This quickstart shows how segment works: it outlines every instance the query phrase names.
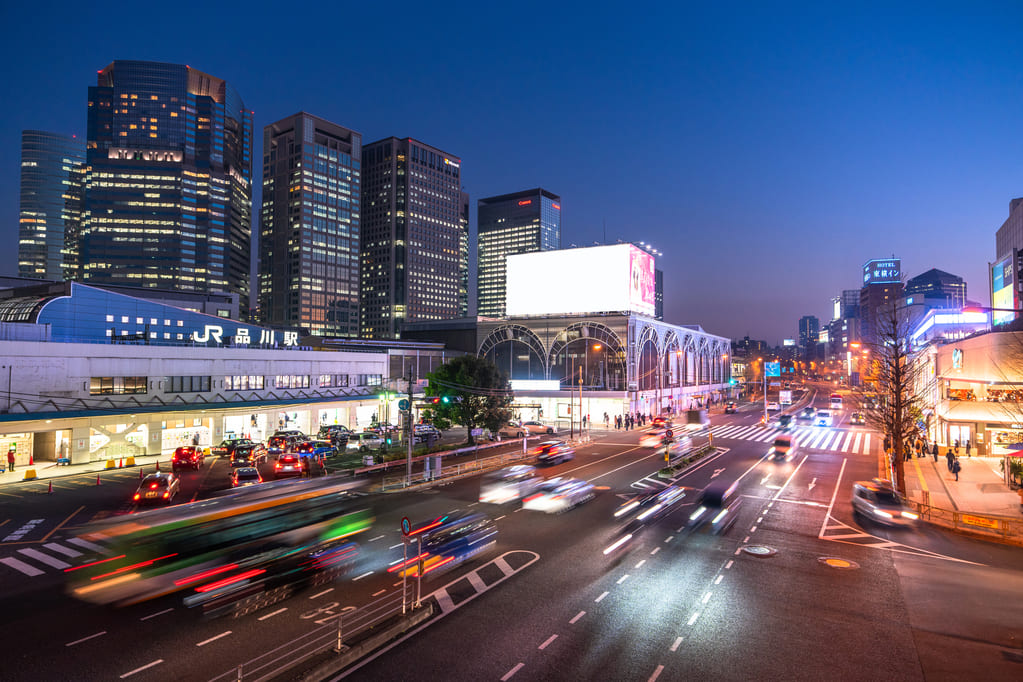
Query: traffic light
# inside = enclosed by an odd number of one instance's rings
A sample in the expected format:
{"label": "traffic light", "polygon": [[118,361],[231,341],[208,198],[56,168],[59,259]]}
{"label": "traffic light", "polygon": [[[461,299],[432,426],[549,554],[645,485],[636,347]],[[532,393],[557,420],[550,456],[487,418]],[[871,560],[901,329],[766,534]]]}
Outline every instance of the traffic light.
{"label": "traffic light", "polygon": [[438,397],[432,397],[429,399],[431,404],[435,405],[440,403],[442,398]]}
{"label": "traffic light", "polygon": [[446,404],[450,402],[450,398],[447,396],[443,396],[442,398],[442,402]]}

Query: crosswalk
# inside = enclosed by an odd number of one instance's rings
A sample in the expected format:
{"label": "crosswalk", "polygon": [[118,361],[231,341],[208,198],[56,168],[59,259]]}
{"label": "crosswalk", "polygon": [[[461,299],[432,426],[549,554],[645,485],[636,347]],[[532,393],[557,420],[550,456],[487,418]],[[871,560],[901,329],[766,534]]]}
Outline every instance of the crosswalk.
{"label": "crosswalk", "polygon": [[866,431],[854,431],[817,427],[796,427],[784,431],[775,427],[756,425],[731,425],[722,427],[715,427],[711,430],[715,438],[746,440],[770,443],[779,435],[784,433],[792,436],[797,448],[867,455],[871,455],[871,433]]}
{"label": "crosswalk", "polygon": [[65,540],[44,543],[11,551],[9,555],[0,557],[0,564],[29,577],[37,577],[49,573],[60,573],[97,554],[109,555],[107,548],[79,537],[72,537]]}

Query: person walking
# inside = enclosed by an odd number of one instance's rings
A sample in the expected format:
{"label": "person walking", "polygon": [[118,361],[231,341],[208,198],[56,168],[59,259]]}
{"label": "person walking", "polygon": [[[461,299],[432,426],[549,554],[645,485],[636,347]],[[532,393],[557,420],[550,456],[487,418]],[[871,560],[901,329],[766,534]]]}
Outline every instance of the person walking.
{"label": "person walking", "polygon": [[965,453],[967,457],[971,457],[971,442],[968,438],[965,444]]}
{"label": "person walking", "polygon": [[951,472],[953,463],[955,456],[953,452],[952,448],[949,448],[946,457],[948,470]]}
{"label": "person walking", "polygon": [[951,470],[955,477],[955,481],[959,480],[958,478],[961,468],[958,458],[955,458],[953,462]]}
{"label": "person walking", "polygon": [[936,441],[933,445],[932,454],[933,454],[934,462],[936,463],[938,462],[939,452],[939,447],[937,442]]}

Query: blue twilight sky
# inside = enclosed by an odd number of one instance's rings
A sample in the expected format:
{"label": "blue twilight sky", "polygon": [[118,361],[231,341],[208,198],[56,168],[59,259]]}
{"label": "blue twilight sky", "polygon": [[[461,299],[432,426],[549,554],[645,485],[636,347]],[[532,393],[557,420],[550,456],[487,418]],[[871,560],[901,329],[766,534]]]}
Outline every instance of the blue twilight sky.
{"label": "blue twilight sky", "polygon": [[16,274],[20,130],[33,128],[85,135],[87,92],[98,70],[117,58],[184,63],[232,82],[255,115],[254,177],[260,177],[262,126],[302,109],[361,132],[366,142],[390,135],[412,136],[461,157],[465,190],[471,194],[474,226],[476,198],[541,186],[563,196],[562,246],[591,244],[618,238],[652,243],[665,254],[657,264],[665,273],[665,318],[727,336],[763,338],[773,343],[796,335],[799,316],[831,317],[830,297],[859,285],[863,261],[896,255],[909,277],[935,266],[966,278],[971,300],[988,300],[987,263],[994,259],[994,233],[1007,216],[1010,198],[1023,195],[1023,3],[922,3],[737,2],[693,3],[403,3],[49,2],[3,3],[1,53],[8,68],[5,104],[0,110],[0,227],[3,237],[0,274]]}

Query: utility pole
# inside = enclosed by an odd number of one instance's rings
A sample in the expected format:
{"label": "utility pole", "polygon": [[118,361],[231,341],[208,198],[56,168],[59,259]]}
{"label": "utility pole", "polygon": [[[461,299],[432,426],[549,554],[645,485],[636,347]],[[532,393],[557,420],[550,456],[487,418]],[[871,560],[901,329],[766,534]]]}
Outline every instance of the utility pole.
{"label": "utility pole", "polygon": [[407,382],[408,396],[408,408],[406,414],[407,473],[406,482],[406,487],[411,485],[414,432],[414,413],[415,409],[413,401],[413,383],[414,379],[413,368],[411,365],[408,370],[408,378]]}
{"label": "utility pole", "polygon": [[583,404],[582,397],[583,375],[583,370],[581,364],[579,370],[579,377],[578,381],[579,385],[579,398],[580,420],[580,439],[583,434],[583,428],[584,424],[583,417]]}

